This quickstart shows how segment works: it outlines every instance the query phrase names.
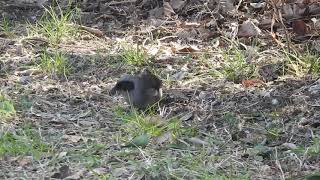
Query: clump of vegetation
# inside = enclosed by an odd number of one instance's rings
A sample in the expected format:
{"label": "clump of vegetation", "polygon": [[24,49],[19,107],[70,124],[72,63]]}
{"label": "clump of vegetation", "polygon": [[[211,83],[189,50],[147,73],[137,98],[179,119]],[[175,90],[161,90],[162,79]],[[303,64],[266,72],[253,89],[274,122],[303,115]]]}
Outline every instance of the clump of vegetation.
{"label": "clump of vegetation", "polygon": [[137,45],[138,46],[130,46],[128,45],[123,47],[123,50],[121,54],[122,60],[125,63],[131,65],[141,66],[142,65],[148,64],[149,62],[147,54],[142,48]]}
{"label": "clump of vegetation", "polygon": [[0,119],[8,119],[13,118],[16,114],[16,113],[13,103],[8,99],[0,92]]}
{"label": "clump of vegetation", "polygon": [[303,146],[301,145],[297,147],[297,148],[293,150],[294,152],[302,155],[308,155],[314,157],[315,157],[319,156],[320,150],[320,141],[319,137],[314,137],[316,138],[313,138],[309,146]]}
{"label": "clump of vegetation", "polygon": [[85,142],[85,144],[84,145],[79,147],[79,149],[75,149],[68,152],[69,154],[70,152],[70,160],[83,163],[87,168],[91,168],[96,167],[100,165],[103,163],[103,159],[101,155],[101,154],[105,149],[106,144],[97,143],[99,142],[92,140],[94,141]]}
{"label": "clump of vegetation", "polygon": [[287,72],[296,76],[301,77],[307,74],[316,75],[320,73],[320,56],[312,53],[309,51],[304,52],[306,53],[296,53],[298,52],[290,53],[286,53],[287,57],[287,58],[285,62],[287,68]]}
{"label": "clump of vegetation", "polygon": [[[160,117],[153,115],[150,113],[147,114],[138,112],[139,111],[134,110],[129,113],[125,112],[123,109],[119,108],[115,110],[115,112],[118,118],[122,120],[124,123],[122,127],[123,131],[126,135],[126,138],[129,139],[135,137],[141,137],[140,139],[148,140],[149,136],[152,137],[157,137],[169,132],[171,139],[175,139],[184,134],[190,132],[190,130],[182,127],[181,121],[177,118],[172,118],[168,120],[165,120]],[[143,138],[147,136],[148,138]]]}
{"label": "clump of vegetation", "polygon": [[0,29],[4,34],[5,36],[9,37],[13,37],[14,35],[13,30],[13,26],[12,24],[7,17],[3,16],[2,20],[0,24]]}
{"label": "clump of vegetation", "polygon": [[255,65],[250,63],[251,62],[247,62],[245,53],[243,50],[239,49],[239,44],[234,42],[232,42],[229,49],[226,50],[222,52],[223,57],[223,61],[220,68],[216,70],[214,70],[214,74],[219,77],[223,77],[227,79],[236,83],[238,83],[245,79],[249,79],[253,77],[255,77],[256,70],[256,66]]}
{"label": "clump of vegetation", "polygon": [[68,38],[66,37],[74,36],[78,30],[75,26],[71,26],[74,18],[74,14],[76,14],[75,10],[67,10],[63,11],[59,5],[57,5],[58,11],[59,12],[56,11],[54,7],[50,6],[51,7],[46,8],[44,13],[40,20],[34,25],[30,25],[29,31],[30,35],[35,35],[39,34],[42,35],[47,38],[51,44],[55,44],[60,43],[63,38]]}
{"label": "clump of vegetation", "polygon": [[49,152],[50,152],[51,148],[43,141],[37,129],[35,129],[32,125],[28,124],[25,124],[19,131],[13,132],[9,131],[5,131],[0,133],[0,156],[5,155],[31,155],[35,158],[38,159],[41,157],[42,153]]}
{"label": "clump of vegetation", "polygon": [[39,66],[43,71],[51,75],[55,75],[59,76],[63,75],[66,76],[70,74],[71,70],[70,63],[69,65],[68,58],[61,52],[60,52],[57,51],[52,54],[50,54],[47,52],[43,52],[40,57],[40,61]]}
{"label": "clump of vegetation", "polygon": [[248,79],[252,77],[255,71],[255,66],[251,64],[247,63],[244,54],[239,50],[235,50],[234,52],[230,53],[231,52],[226,52],[224,55],[224,59],[225,61],[223,65],[222,64],[222,68],[220,71],[224,76],[225,77],[229,80],[237,83],[244,79]]}

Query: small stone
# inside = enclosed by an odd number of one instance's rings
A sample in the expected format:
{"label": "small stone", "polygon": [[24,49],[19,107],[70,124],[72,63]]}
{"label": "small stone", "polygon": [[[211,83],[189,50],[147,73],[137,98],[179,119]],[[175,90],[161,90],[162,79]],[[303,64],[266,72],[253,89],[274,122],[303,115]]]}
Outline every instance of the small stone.
{"label": "small stone", "polygon": [[272,102],[271,100],[272,105],[278,105],[279,103],[279,101],[278,100],[274,98],[273,100],[272,98]]}

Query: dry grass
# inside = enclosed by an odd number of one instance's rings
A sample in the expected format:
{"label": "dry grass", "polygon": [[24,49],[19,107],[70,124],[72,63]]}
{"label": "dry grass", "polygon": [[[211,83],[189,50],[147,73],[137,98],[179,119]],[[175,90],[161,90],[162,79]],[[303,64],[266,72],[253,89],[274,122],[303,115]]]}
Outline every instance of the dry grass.
{"label": "dry grass", "polygon": [[[16,44],[6,47],[9,53],[0,56],[4,63],[1,70],[6,75],[0,79],[1,87],[10,101],[0,99],[0,106],[5,102],[10,102],[10,107],[15,110],[13,122],[1,120],[0,147],[0,179],[12,178],[41,179],[49,177],[65,178],[65,177],[93,179],[264,179],[299,178],[315,172],[320,168],[319,159],[320,147],[319,138],[318,103],[320,99],[310,91],[310,87],[317,84],[314,79],[301,77],[300,73],[311,69],[314,74],[318,73],[317,57],[310,60],[308,55],[300,54],[288,61],[288,54],[279,50],[257,48],[258,53],[253,56],[248,51],[221,39],[227,46],[214,51],[198,52],[194,54],[173,54],[170,60],[160,57],[163,49],[170,48],[170,44],[163,43],[159,55],[147,65],[165,81],[165,104],[153,111],[141,113],[133,110],[125,105],[121,99],[109,96],[108,91],[119,77],[125,72],[132,71],[145,64],[147,50],[126,51],[121,55],[121,47],[111,39],[103,39],[81,32],[79,36],[62,41],[55,41],[55,46],[47,48],[56,52],[64,51],[63,57],[67,58],[72,72],[65,77],[47,76],[56,71],[52,65],[43,67],[49,71],[34,71],[42,51],[38,46],[23,45],[23,55],[15,54]],[[260,77],[259,70],[265,63],[277,60],[287,67],[298,64],[305,59],[302,71],[288,71],[285,67],[274,81],[245,87],[242,81]],[[149,38],[150,34],[137,33],[130,32],[122,39]],[[128,145],[140,138],[141,145]],[[0,117],[3,109],[9,109],[0,107]],[[131,47],[136,47],[137,43],[133,43]],[[204,44],[211,50],[210,44]],[[123,57],[128,63],[123,64]],[[15,59],[14,63],[9,59]]]}

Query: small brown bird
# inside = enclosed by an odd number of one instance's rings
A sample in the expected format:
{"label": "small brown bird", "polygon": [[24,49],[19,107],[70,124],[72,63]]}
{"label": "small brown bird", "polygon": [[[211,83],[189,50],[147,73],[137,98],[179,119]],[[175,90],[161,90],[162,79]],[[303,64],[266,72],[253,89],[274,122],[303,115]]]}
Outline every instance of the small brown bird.
{"label": "small brown bird", "polygon": [[159,101],[162,96],[162,81],[156,76],[146,69],[145,69],[138,75],[125,75],[116,83],[115,87],[111,89],[110,94],[111,95],[115,95],[117,92],[125,97],[127,102],[132,105],[136,108],[144,110],[145,109],[153,105]]}

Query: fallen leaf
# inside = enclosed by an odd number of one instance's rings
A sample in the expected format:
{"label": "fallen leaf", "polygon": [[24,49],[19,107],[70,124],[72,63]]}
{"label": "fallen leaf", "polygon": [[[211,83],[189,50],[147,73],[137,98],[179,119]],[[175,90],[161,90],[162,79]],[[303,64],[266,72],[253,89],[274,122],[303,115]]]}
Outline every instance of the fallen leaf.
{"label": "fallen leaf", "polygon": [[188,53],[195,52],[199,52],[200,50],[197,46],[191,45],[189,46],[185,46],[181,48],[175,50],[176,53]]}
{"label": "fallen leaf", "polygon": [[198,138],[194,137],[190,138],[189,137],[188,141],[194,144],[201,145],[208,145],[209,143]]}
{"label": "fallen leaf", "polygon": [[63,137],[63,139],[69,141],[67,142],[75,143],[80,142],[78,141],[83,140],[83,137],[75,135],[63,135],[62,139]]}
{"label": "fallen leaf", "polygon": [[117,168],[112,171],[112,175],[115,177],[119,177],[123,175],[128,173],[128,170],[124,167],[120,167],[122,168]]}
{"label": "fallen leaf", "polygon": [[261,80],[257,79],[253,79],[249,80],[242,80],[242,82],[241,82],[243,86],[247,87],[246,88],[254,86],[262,85],[265,83]]}
{"label": "fallen leaf", "polygon": [[67,154],[67,152],[60,152],[58,156],[58,158],[61,158],[66,156]]}
{"label": "fallen leaf", "polygon": [[68,165],[64,165],[60,167],[58,171],[59,172],[54,173],[51,177],[52,178],[63,179],[67,177],[71,174],[71,171]]}
{"label": "fallen leaf", "polygon": [[167,132],[163,134],[162,135],[155,138],[156,143],[159,144],[163,144],[164,142],[171,141],[173,139],[172,134],[171,132]]}
{"label": "fallen leaf", "polygon": [[81,179],[85,172],[85,169],[81,169],[79,170],[78,170],[73,174],[65,178],[67,180],[76,180]]}
{"label": "fallen leaf", "polygon": [[147,147],[145,146],[149,143],[150,137],[148,134],[142,134],[142,135],[135,137],[128,145],[122,146],[125,147]]}
{"label": "fallen leaf", "polygon": [[184,7],[184,6],[186,2],[187,1],[179,0],[170,0],[170,4],[173,9],[175,10],[179,10]]}
{"label": "fallen leaf", "polygon": [[190,112],[186,114],[179,119],[182,121],[186,121],[192,118],[193,116],[193,112]]}
{"label": "fallen leaf", "polygon": [[180,24],[180,27],[185,28],[197,28],[201,26],[201,24],[196,22],[184,22]]}
{"label": "fallen leaf", "polygon": [[296,20],[292,22],[292,24],[293,32],[300,36],[302,36],[306,35],[306,34],[308,30],[308,28],[306,24],[303,20]]}
{"label": "fallen leaf", "polygon": [[297,149],[297,146],[295,144],[291,143],[283,143],[282,145],[284,148],[292,150]]}
{"label": "fallen leaf", "polygon": [[236,8],[234,4],[235,2],[235,0],[221,0],[220,2],[221,6],[221,10],[223,14],[227,14],[235,10],[235,8]]}
{"label": "fallen leaf", "polygon": [[254,24],[252,20],[249,19],[239,26],[239,28],[237,36],[240,37],[250,37],[257,36],[261,34],[261,30]]}
{"label": "fallen leaf", "polygon": [[250,3],[250,6],[254,8],[255,9],[257,9],[264,8],[266,4],[266,3],[262,1],[260,2],[254,3]]}
{"label": "fallen leaf", "polygon": [[104,168],[103,168],[99,167],[101,168],[96,168],[92,170],[95,174],[101,175],[107,173],[108,171],[108,169]]}
{"label": "fallen leaf", "polygon": [[25,166],[31,163],[33,159],[33,157],[31,156],[22,156],[24,157],[20,158],[17,160],[20,166]]}
{"label": "fallen leaf", "polygon": [[164,1],[163,4],[164,15],[168,17],[170,17],[170,16],[175,14],[175,12],[171,6],[169,2]]}

